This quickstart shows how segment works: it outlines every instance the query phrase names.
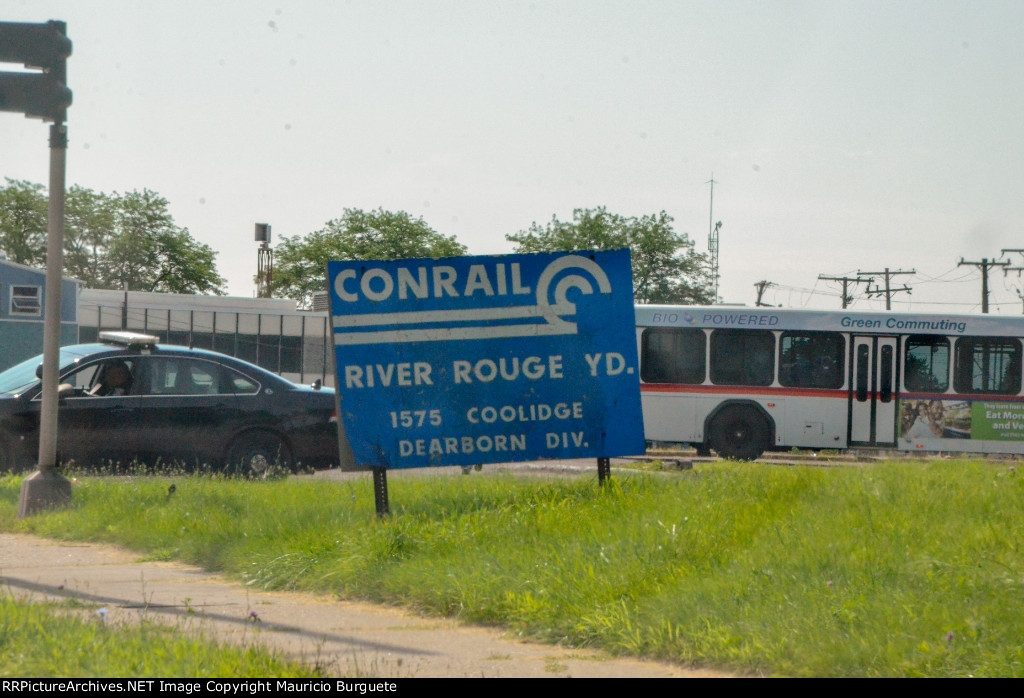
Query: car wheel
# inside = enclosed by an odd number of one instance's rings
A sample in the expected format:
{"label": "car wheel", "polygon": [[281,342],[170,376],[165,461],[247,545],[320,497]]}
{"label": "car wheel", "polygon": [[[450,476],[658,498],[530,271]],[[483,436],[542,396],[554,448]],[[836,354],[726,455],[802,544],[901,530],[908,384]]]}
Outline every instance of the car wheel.
{"label": "car wheel", "polygon": [[714,418],[710,428],[710,445],[723,458],[749,461],[757,458],[767,449],[770,433],[769,426],[764,417],[753,408],[739,405],[734,405],[723,408]]}
{"label": "car wheel", "polygon": [[262,431],[245,433],[236,438],[228,450],[226,461],[226,468],[229,473],[252,478],[265,479],[279,473],[291,472],[293,463],[290,449],[282,438],[274,434]]}

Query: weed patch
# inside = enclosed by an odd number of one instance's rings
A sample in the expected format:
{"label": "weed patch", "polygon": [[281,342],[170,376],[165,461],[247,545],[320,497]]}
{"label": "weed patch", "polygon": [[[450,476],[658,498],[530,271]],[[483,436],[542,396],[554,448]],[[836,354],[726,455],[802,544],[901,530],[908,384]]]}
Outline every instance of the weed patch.
{"label": "weed patch", "polygon": [[18,478],[0,479],[0,526],[55,537],[114,542],[154,556],[202,565],[265,589],[299,589],[392,604],[508,628],[524,636],[743,672],[796,676],[1024,676],[1024,609],[1019,602],[1024,585],[1024,552],[1018,538],[1024,527],[1024,484],[1012,466],[975,461],[904,461],[853,468],[778,467],[731,463],[697,464],[693,470],[617,477],[604,489],[591,480],[534,480],[499,474],[482,477],[391,478],[392,517],[376,520],[371,481],[280,480],[251,482],[199,476],[78,479],[70,508],[15,522]]}

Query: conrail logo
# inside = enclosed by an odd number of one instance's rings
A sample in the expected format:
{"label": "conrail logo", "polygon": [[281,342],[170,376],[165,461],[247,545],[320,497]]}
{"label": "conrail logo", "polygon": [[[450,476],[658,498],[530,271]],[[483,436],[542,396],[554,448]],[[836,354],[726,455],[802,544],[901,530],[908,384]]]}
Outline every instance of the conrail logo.
{"label": "conrail logo", "polygon": [[526,305],[384,312],[380,313],[348,313],[336,305],[333,319],[336,345],[383,344],[413,342],[577,334],[577,323],[566,319],[576,315],[576,306],[567,296],[571,289],[588,296],[597,293],[611,295],[612,288],[607,275],[598,262],[580,255],[567,255],[550,262],[539,275],[535,291],[523,282],[519,263],[495,264],[490,273],[484,264],[472,264],[461,279],[455,267],[442,265],[432,267],[398,267],[394,273],[384,268],[370,268],[357,275],[355,268],[343,269],[336,274],[332,285],[336,295],[342,302],[355,303],[364,298],[372,302],[423,300],[429,298],[456,298],[533,295],[535,303]]}
{"label": "conrail logo", "polygon": [[489,271],[484,264],[471,265],[465,278],[460,279],[455,268],[445,265],[436,266],[431,269],[421,266],[415,268],[399,267],[394,274],[382,268],[369,268],[358,279],[356,269],[346,269],[339,272],[334,281],[334,289],[340,299],[346,302],[356,302],[360,300],[359,294],[372,301],[387,301],[397,292],[398,299],[418,299],[450,297],[455,298],[472,296],[478,293],[485,296],[528,295],[532,289],[522,283],[519,263],[505,264],[498,263]]}

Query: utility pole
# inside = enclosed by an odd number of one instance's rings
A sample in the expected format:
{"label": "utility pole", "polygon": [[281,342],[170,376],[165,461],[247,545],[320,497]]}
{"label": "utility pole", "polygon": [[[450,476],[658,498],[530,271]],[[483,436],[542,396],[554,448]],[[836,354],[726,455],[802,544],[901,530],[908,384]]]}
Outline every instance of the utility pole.
{"label": "utility pole", "polygon": [[893,294],[900,292],[904,292],[911,293],[911,288],[906,285],[899,288],[891,288],[891,277],[904,274],[914,274],[917,270],[901,270],[891,271],[888,267],[882,272],[866,272],[858,271],[857,276],[868,277],[883,276],[885,285],[884,291],[876,285],[873,289],[869,285],[865,292],[870,296],[879,296],[884,295],[886,300],[886,311],[891,310],[891,299]]}
{"label": "utility pole", "polygon": [[765,291],[770,287],[775,285],[774,283],[766,280],[763,280],[753,284],[757,290],[757,298],[755,306],[758,307],[773,307],[762,302],[762,298]]}
{"label": "utility pole", "polygon": [[[1005,277],[1009,271],[1016,271],[1019,279],[1023,270],[1024,272],[1024,267],[1004,267],[1003,269]],[[1024,256],[1024,249],[1004,249],[1000,251],[1002,257],[1008,253],[1018,253]],[[1024,303],[1024,293],[1021,288],[1014,289],[1019,297]],[[1024,309],[1022,309],[1022,313],[1024,313]]]}
{"label": "utility pole", "polygon": [[995,266],[1007,267],[1010,261],[990,261],[986,258],[982,258],[981,262],[967,262],[962,257],[957,266],[966,266],[964,265],[976,266],[981,270],[982,276],[982,313],[987,314],[989,310],[988,303],[988,297],[989,293],[988,284],[988,269]]}
{"label": "utility pole", "polygon": [[847,309],[848,305],[854,300],[853,296],[849,293],[848,288],[851,283],[855,285],[861,283],[865,283],[870,284],[873,280],[872,278],[850,277],[835,277],[827,276],[823,274],[818,274],[818,280],[837,281],[842,283],[842,309]]}

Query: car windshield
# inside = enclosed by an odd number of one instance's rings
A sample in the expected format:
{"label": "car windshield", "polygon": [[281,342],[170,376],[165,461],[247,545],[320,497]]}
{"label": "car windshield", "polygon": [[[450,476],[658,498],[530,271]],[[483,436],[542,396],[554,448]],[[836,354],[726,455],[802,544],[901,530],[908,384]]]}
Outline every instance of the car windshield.
{"label": "car windshield", "polygon": [[[17,395],[33,385],[39,380],[35,372],[42,362],[42,354],[22,362],[0,373],[0,395]],[[59,356],[59,365],[63,368],[80,356],[62,349]]]}

